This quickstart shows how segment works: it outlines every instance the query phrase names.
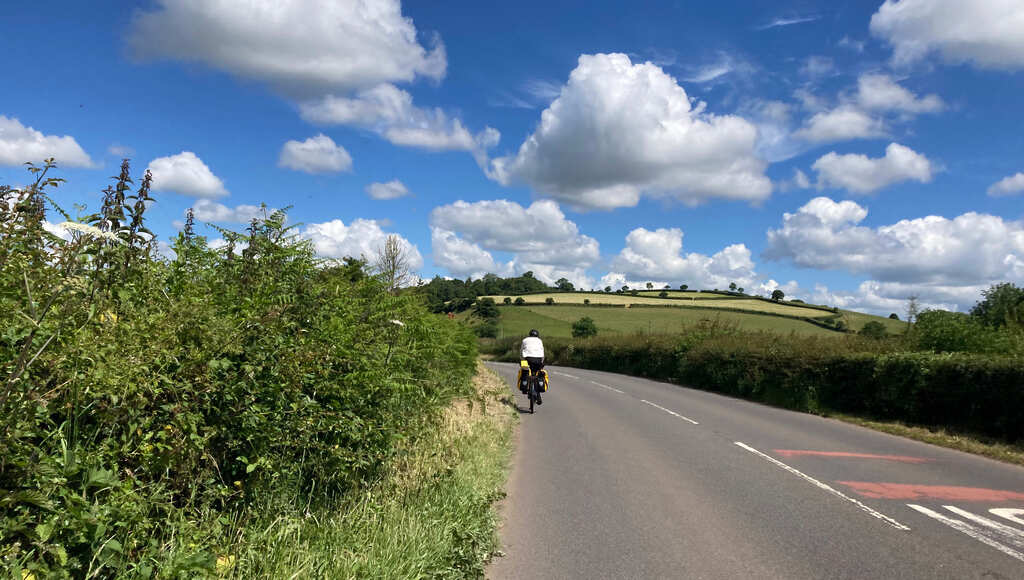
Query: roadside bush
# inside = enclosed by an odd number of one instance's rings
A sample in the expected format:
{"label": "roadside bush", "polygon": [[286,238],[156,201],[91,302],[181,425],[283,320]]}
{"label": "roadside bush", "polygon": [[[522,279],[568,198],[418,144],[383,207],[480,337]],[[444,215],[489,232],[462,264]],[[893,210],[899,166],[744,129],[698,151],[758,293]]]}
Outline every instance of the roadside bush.
{"label": "roadside bush", "polygon": [[280,211],[255,219],[245,232],[220,231],[228,245],[215,251],[193,232],[191,216],[173,244],[174,259],[161,259],[142,216],[150,203],[148,173],[135,190],[126,161],[114,185],[104,191],[102,208],[79,223],[63,213],[66,240],[46,230],[48,191],[61,183],[46,176],[52,165],[36,169],[37,181],[23,190],[0,188],[0,378],[0,567],[8,577],[192,577],[213,574],[226,527],[244,525],[258,499],[280,495],[305,505],[336,499],[373,478],[398,441],[411,435],[467,383],[475,361],[475,341],[465,329],[431,315],[414,297],[393,296],[373,277],[354,275],[351,266],[317,260],[309,243],[294,236]]}
{"label": "roadside bush", "polygon": [[595,336],[599,333],[596,325],[592,318],[588,317],[583,317],[572,324],[572,336],[575,338],[587,338]]}
{"label": "roadside bush", "polygon": [[917,315],[913,334],[920,349],[938,352],[993,353],[1004,353],[1010,350],[1009,336],[1000,329],[987,326],[977,317],[962,313],[939,310],[926,310]]}

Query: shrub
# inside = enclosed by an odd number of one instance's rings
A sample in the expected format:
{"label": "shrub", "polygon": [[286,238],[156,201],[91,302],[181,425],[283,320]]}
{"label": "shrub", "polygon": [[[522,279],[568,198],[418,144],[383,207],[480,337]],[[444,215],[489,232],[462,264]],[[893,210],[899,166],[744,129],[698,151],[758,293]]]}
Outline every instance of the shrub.
{"label": "shrub", "polygon": [[555,301],[553,297],[547,297],[545,300],[545,304],[550,305],[556,304],[555,303]]}
{"label": "shrub", "polygon": [[510,297],[506,296],[505,298],[504,296],[503,302],[505,305],[509,305],[512,303],[512,299]]}
{"label": "shrub", "polygon": [[939,310],[926,310],[918,314],[914,327],[914,334],[919,348],[939,352],[965,352],[982,353],[1005,352],[1010,348],[1006,335],[998,329],[987,327],[979,318],[962,313]]}
{"label": "shrub", "polygon": [[497,338],[499,331],[499,327],[494,321],[489,320],[473,328],[475,334],[481,338]]}
{"label": "shrub", "polygon": [[663,290],[660,292],[659,292],[658,296],[662,298],[667,298],[668,296],[668,292]]}
{"label": "shrub", "polygon": [[521,306],[525,304],[525,300],[524,298],[520,296],[515,299],[514,304],[518,306]]}
{"label": "shrub", "polygon": [[572,336],[575,338],[589,338],[597,335],[598,330],[594,321],[589,317],[583,317],[572,324]]}
{"label": "shrub", "polygon": [[875,339],[883,339],[888,336],[888,332],[884,324],[877,321],[868,321],[859,332],[860,335]]}
{"label": "shrub", "polygon": [[585,298],[583,302],[585,306],[586,305],[590,305],[591,302],[589,298]]}

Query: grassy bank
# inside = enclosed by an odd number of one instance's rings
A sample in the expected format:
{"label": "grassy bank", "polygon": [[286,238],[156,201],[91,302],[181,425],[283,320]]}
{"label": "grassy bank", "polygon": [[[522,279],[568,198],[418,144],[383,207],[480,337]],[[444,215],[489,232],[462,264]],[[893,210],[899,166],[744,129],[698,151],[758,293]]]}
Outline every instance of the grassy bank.
{"label": "grassy bank", "polygon": [[478,364],[474,396],[457,400],[442,413],[440,421],[418,438],[405,442],[381,479],[335,509],[306,511],[293,505],[286,507],[267,505],[262,518],[247,525],[232,553],[221,556],[219,568],[223,575],[238,578],[457,578],[482,576],[484,564],[497,547],[496,518],[492,503],[501,496],[510,457],[512,426],[516,418],[507,403],[508,391],[501,379]]}

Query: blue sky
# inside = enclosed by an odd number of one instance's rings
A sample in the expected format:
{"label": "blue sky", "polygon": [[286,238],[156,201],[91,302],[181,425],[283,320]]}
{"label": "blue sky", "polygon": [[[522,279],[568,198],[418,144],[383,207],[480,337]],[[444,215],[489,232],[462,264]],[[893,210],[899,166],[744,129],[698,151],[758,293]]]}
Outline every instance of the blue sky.
{"label": "blue sky", "polygon": [[879,313],[902,312],[910,294],[930,306],[964,310],[993,282],[1024,283],[1024,71],[1024,5],[1012,0],[916,0],[845,2],[428,2],[303,0],[255,2],[164,0],[134,4],[110,1],[57,3],[46,13],[24,4],[5,7],[0,26],[7,89],[0,101],[0,180],[17,185],[28,178],[19,164],[54,155],[67,182],[57,200],[94,206],[123,154],[131,158],[136,174],[152,168],[158,193],[150,227],[165,241],[174,235],[188,206],[205,222],[241,229],[259,204],[291,206],[290,219],[324,256],[372,255],[390,233],[403,237],[422,277],[532,272],[550,282],[564,276],[585,288],[647,283],[726,288],[731,281],[760,294],[780,287],[791,297]]}

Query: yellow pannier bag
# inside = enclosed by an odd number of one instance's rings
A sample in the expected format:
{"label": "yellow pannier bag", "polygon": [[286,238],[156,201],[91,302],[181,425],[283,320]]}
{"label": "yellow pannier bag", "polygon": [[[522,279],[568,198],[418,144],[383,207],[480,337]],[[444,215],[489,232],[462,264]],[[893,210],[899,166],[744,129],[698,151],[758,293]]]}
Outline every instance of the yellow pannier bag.
{"label": "yellow pannier bag", "polygon": [[519,371],[517,378],[517,384],[521,392],[525,393],[529,386],[528,382],[530,370],[528,362],[524,360],[521,360]]}

